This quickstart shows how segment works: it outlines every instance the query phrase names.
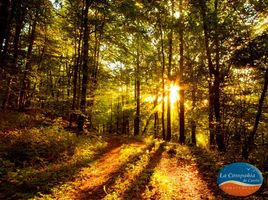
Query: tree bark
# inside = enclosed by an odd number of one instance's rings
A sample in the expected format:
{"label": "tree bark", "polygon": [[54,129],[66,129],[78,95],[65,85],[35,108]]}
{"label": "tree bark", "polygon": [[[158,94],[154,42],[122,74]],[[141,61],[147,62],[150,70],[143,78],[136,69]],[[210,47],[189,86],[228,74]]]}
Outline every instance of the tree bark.
{"label": "tree bark", "polygon": [[[191,142],[195,147],[196,143],[196,122],[194,117],[192,115],[191,122]],[[192,89],[192,113],[196,112],[194,111],[196,107],[196,94],[197,86],[195,82],[194,85]]]}
{"label": "tree bark", "polygon": [[219,42],[219,38],[218,33],[219,35],[218,24],[218,0],[215,0],[215,5],[214,3],[215,11],[215,15],[216,19],[215,26],[215,48],[216,54],[215,59],[216,65],[214,73],[214,107],[216,123],[215,136],[216,134],[216,142],[219,150],[222,151],[226,151],[226,148],[224,139],[224,135],[222,131],[221,117],[220,106],[220,66],[219,62],[220,58],[219,51],[220,51]]}
{"label": "tree bark", "polygon": [[[154,138],[157,138],[157,136],[159,129],[159,122],[158,111],[157,108],[154,113]],[[156,108],[158,103],[158,94],[157,92],[156,97],[154,103],[154,107]]]}
{"label": "tree bark", "polygon": [[[225,151],[226,149],[224,140],[224,136],[221,129],[220,103],[220,84],[219,55],[219,48],[218,27],[218,21],[217,17],[218,1],[216,0],[214,3],[216,19],[215,28],[215,33],[214,37],[215,41],[215,49],[216,55],[215,59],[216,65],[216,70],[212,62],[211,53],[211,49],[209,45],[209,30],[206,12],[207,8],[205,0],[200,0],[201,6],[201,11],[203,22],[203,27],[205,43],[206,53],[209,71],[209,118],[210,140],[210,146],[214,145],[214,138],[216,134],[216,142],[219,150],[221,151]],[[212,81],[213,77],[214,79],[213,85],[212,86]],[[216,121],[214,123],[214,114],[215,116]],[[214,129],[214,124],[216,125]]]}
{"label": "tree bark", "polygon": [[[0,19],[0,21],[3,21],[5,24],[6,22],[6,26],[3,31],[4,31],[4,37],[5,39],[4,46],[1,57],[1,62],[4,63],[5,63],[6,56],[8,52],[9,48],[9,44],[11,33],[11,28],[12,22],[14,15],[14,7],[15,3],[11,0],[8,0],[9,3],[5,6],[7,6],[7,12],[5,17],[6,19]],[[0,53],[1,51],[1,45],[3,45],[2,43],[0,46]],[[0,39],[0,43],[1,41],[3,39]],[[0,17],[1,18],[1,14]]]}
{"label": "tree bark", "polygon": [[16,22],[15,27],[15,33],[13,41],[13,62],[16,68],[18,68],[17,67],[19,52],[20,35],[23,28],[23,24],[26,14],[26,6],[24,5],[23,4],[21,8],[21,0],[17,0],[19,1],[14,1],[15,5],[16,3],[15,9],[16,7],[16,11],[17,15],[16,13],[15,18]]}
{"label": "tree bark", "polygon": [[120,114],[120,97],[117,98],[116,114],[116,133],[119,134],[120,133],[119,129],[120,130],[121,121]]}
{"label": "tree bark", "polygon": [[3,47],[4,40],[6,39],[8,26],[8,19],[10,4],[11,4],[10,0],[2,0],[0,3],[0,52],[2,51]]}
{"label": "tree bark", "polygon": [[263,89],[259,100],[258,108],[257,112],[253,129],[249,136],[245,142],[244,146],[242,150],[242,156],[247,159],[249,156],[249,154],[253,147],[254,141],[260,120],[261,119],[262,109],[266,95],[267,90],[268,86],[268,69],[266,69],[265,72]]}
{"label": "tree bark", "polygon": [[110,107],[111,113],[110,111],[110,115],[109,130],[110,135],[113,131],[113,98],[111,101]]}
{"label": "tree bark", "polygon": [[2,107],[4,111],[9,104],[9,102],[11,91],[11,89],[12,77],[8,77],[7,81],[7,85],[5,98],[3,101]]}
{"label": "tree bark", "polygon": [[140,56],[139,43],[138,45],[137,54],[137,58],[136,75],[136,110],[134,122],[134,134],[135,136],[139,134],[140,130]]}
{"label": "tree bark", "polygon": [[[140,131],[140,83],[140,50],[141,52],[140,43],[140,33],[137,33],[137,47],[136,64],[136,71],[135,75],[136,95],[136,111],[134,121],[134,136],[139,135]],[[138,28],[140,25],[139,18],[137,24],[138,24]]]}
{"label": "tree bark", "polygon": [[[81,20],[81,26],[79,30],[78,46],[77,49],[77,56],[73,71],[73,95],[72,106],[72,110],[78,109],[77,108],[77,95],[78,89],[77,85],[78,79],[78,72],[80,64],[81,54],[81,42],[82,38],[83,24],[83,20]],[[84,6],[84,2],[83,0],[83,4]]]}
{"label": "tree bark", "polygon": [[[183,16],[181,16],[180,23],[180,28],[179,35],[180,45],[179,49],[180,53],[180,59],[179,63],[180,65],[179,69],[180,77],[180,86],[181,86],[179,91],[180,95],[180,99],[179,104],[180,105],[179,112],[179,142],[182,144],[186,143],[185,142],[185,115],[184,117],[185,112],[185,108],[184,101],[185,103],[184,84],[184,29]],[[182,0],[180,0],[180,11],[182,14]]]}
{"label": "tree bark", "polygon": [[169,49],[168,66],[167,70],[168,72],[168,80],[169,86],[167,96],[167,129],[166,140],[169,141],[171,140],[171,106],[170,93],[171,75],[172,60],[173,52],[173,46],[172,42],[173,36],[173,29],[172,27],[169,36]]}
{"label": "tree bark", "polygon": [[35,38],[36,32],[37,19],[38,15],[38,10],[36,10],[36,12],[32,27],[31,28],[31,32],[29,40],[30,41],[29,44],[26,59],[26,63],[22,80],[22,82],[19,96],[19,100],[18,104],[19,110],[23,110],[25,106],[26,100],[26,93],[27,87],[31,86],[30,85],[30,81],[28,77],[28,76],[31,71],[31,59],[33,46]]}
{"label": "tree bark", "polygon": [[208,110],[209,114],[208,118],[209,122],[209,142],[211,148],[212,146],[212,149],[215,145],[215,139],[214,122],[214,110],[213,105],[214,107],[213,98],[213,87],[211,81],[212,77],[210,77],[210,79],[208,81],[209,97],[209,105]]}
{"label": "tree bark", "polygon": [[89,72],[88,74],[89,55],[88,50],[89,52],[89,41],[88,14],[89,9],[90,5],[90,0],[86,0],[85,5],[85,9],[83,23],[84,28],[83,41],[83,60],[82,75],[83,73],[82,84],[81,97],[80,108],[83,114],[78,117],[78,129],[81,133],[83,130],[83,129],[85,121],[86,101],[87,92],[88,76]]}
{"label": "tree bark", "polygon": [[165,76],[165,60],[164,43],[163,32],[162,28],[161,15],[158,20],[159,20],[160,35],[161,49],[161,58],[162,70],[161,74],[162,78],[162,100],[161,104],[162,108],[161,120],[162,130],[162,139],[164,140],[166,139],[165,126]]}

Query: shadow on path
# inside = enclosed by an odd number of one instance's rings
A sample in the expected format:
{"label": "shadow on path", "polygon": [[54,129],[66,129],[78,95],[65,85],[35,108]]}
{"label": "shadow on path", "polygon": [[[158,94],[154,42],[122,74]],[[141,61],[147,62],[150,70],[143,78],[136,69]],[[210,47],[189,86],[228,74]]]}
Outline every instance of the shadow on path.
{"label": "shadow on path", "polygon": [[[111,136],[107,141],[108,143],[106,147],[92,157],[88,158],[81,159],[76,162],[66,163],[60,163],[59,165],[55,165],[55,167],[46,169],[30,175],[26,178],[28,180],[23,180],[23,183],[21,184],[14,183],[7,180],[1,183],[0,190],[0,197],[4,199],[27,199],[31,198],[35,196],[39,193],[47,194],[51,193],[51,189],[56,186],[64,184],[65,182],[72,181],[74,177],[81,169],[81,168],[88,167],[89,164],[101,158],[110,152],[124,144],[128,143],[127,141],[122,141],[117,137]],[[130,140],[129,143],[134,142],[134,140]]]}
{"label": "shadow on path", "polygon": [[114,185],[118,177],[128,171],[127,166],[130,165],[135,165],[140,159],[142,155],[144,155],[147,150],[149,151],[153,148],[154,144],[150,144],[152,145],[147,146],[143,151],[137,154],[132,155],[128,160],[124,163],[115,171],[110,174],[109,173],[109,178],[103,183],[102,184],[95,187],[84,190],[80,192],[79,192],[78,196],[75,197],[75,199],[82,199],[86,200],[90,199],[94,199],[98,200],[103,198],[107,195],[104,189],[105,188],[107,188],[107,190],[112,186]]}
{"label": "shadow on path", "polygon": [[163,153],[165,149],[164,148],[164,144],[161,144],[159,148],[156,151],[150,158],[148,163],[144,168],[142,172],[138,175],[136,179],[128,188],[125,192],[123,196],[123,199],[142,199],[142,195],[145,191],[146,189],[149,184],[151,177],[152,176],[157,165],[160,161]]}
{"label": "shadow on path", "polygon": [[213,154],[204,149],[197,147],[189,147],[190,150],[192,154],[196,159],[196,161],[200,176],[206,183],[208,187],[211,191],[217,200],[228,198],[229,197],[222,192],[217,184],[217,176],[218,172],[221,167],[222,166],[217,165]]}

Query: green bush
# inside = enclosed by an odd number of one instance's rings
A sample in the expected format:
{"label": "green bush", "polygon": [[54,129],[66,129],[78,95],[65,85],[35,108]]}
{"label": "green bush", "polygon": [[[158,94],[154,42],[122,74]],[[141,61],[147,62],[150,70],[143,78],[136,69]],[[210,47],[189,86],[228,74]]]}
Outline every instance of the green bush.
{"label": "green bush", "polygon": [[23,167],[35,165],[43,165],[49,162],[55,162],[60,161],[74,154],[76,136],[73,134],[66,131],[62,128],[56,124],[52,126],[38,129],[36,128],[21,130],[17,131],[13,131],[3,138],[2,139],[2,143],[4,147],[1,149],[4,159],[9,161],[13,163],[18,167]]}

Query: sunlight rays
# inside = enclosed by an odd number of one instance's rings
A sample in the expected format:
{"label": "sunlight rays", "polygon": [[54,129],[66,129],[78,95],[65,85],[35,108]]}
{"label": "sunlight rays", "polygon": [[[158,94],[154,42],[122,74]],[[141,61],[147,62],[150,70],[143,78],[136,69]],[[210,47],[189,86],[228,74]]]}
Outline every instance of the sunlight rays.
{"label": "sunlight rays", "polygon": [[[171,104],[172,108],[173,108],[176,102],[180,100],[179,93],[180,88],[179,86],[175,84],[171,84],[169,87],[170,97]],[[153,103],[155,100],[156,96],[154,95],[151,95],[144,97],[144,102],[146,102]],[[159,97],[158,99],[158,103],[162,102],[162,97]],[[166,94],[164,98],[164,101],[167,102],[167,91]]]}
{"label": "sunlight rays", "polygon": [[180,90],[179,86],[172,84],[170,86],[170,97],[171,103],[172,105],[176,103],[180,98],[179,97],[179,88]]}

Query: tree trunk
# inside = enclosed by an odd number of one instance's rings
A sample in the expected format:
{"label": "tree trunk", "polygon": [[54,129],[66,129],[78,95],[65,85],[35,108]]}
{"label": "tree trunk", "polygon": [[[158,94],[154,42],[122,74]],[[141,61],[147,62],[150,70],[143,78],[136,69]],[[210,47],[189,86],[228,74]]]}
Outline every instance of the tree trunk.
{"label": "tree trunk", "polygon": [[[138,80],[136,80],[136,95],[137,93],[136,100],[136,112],[134,122],[134,134],[135,136],[139,134],[140,130],[139,131],[140,127],[140,81]],[[137,71],[139,77],[139,63],[137,66]]]}
{"label": "tree trunk", "polygon": [[120,114],[120,97],[117,98],[116,114],[116,133],[119,134],[120,133],[119,129],[120,130],[121,121]]}
{"label": "tree trunk", "polygon": [[136,110],[134,122],[134,134],[135,136],[139,134],[140,132],[140,39],[138,35],[138,41],[137,54],[136,63],[137,61],[136,70]]}
{"label": "tree trunk", "polygon": [[110,115],[109,130],[110,135],[113,131],[113,99],[111,101],[110,108],[111,112]]}
{"label": "tree trunk", "polygon": [[[179,49],[180,53],[180,59],[179,63],[180,65],[179,69],[180,75],[180,86],[181,86],[179,91],[180,95],[180,99],[179,118],[179,142],[182,144],[186,143],[185,142],[185,118],[184,114],[185,112],[185,108],[184,101],[185,103],[184,85],[184,34],[183,30],[184,28],[183,18],[181,15],[180,24],[180,28],[179,35],[180,45]],[[182,0],[180,0],[180,11],[182,14]]]}
{"label": "tree trunk", "polygon": [[88,50],[89,52],[89,39],[88,20],[88,13],[90,4],[90,0],[86,0],[85,7],[84,17],[83,21],[84,19],[83,27],[84,25],[83,44],[83,60],[82,75],[83,73],[82,84],[81,97],[80,108],[83,114],[78,117],[78,129],[81,133],[83,130],[83,129],[85,121],[86,101],[87,92],[88,76],[89,72],[88,74],[89,55]]}
{"label": "tree trunk", "polygon": [[15,33],[13,41],[13,62],[16,68],[18,68],[17,67],[19,52],[20,35],[23,28],[23,24],[26,14],[26,6],[22,6],[21,8],[21,0],[17,0],[19,1],[14,1],[16,9],[17,14],[15,16],[16,23],[15,28]]}
{"label": "tree trunk", "polygon": [[[158,111],[157,108],[154,113],[154,138],[157,138],[157,136],[159,129],[159,122]],[[156,97],[154,103],[154,107],[156,108],[158,103],[158,94],[156,94]]]}
{"label": "tree trunk", "polygon": [[4,111],[9,104],[9,101],[11,90],[12,77],[8,77],[7,84],[7,86],[5,98],[3,101],[3,105],[2,106]]}
{"label": "tree trunk", "polygon": [[211,77],[208,82],[209,92],[209,105],[208,109],[209,114],[208,118],[209,122],[209,141],[210,147],[214,148],[215,144],[215,139],[214,122],[214,111],[213,104],[214,106],[213,99],[213,87],[211,81]]}
{"label": "tree trunk", "polygon": [[120,97],[122,98],[121,105],[122,119],[122,124],[121,129],[122,127],[121,132],[122,134],[126,134],[126,122],[125,111],[124,106],[125,108],[125,98],[124,94]]}
{"label": "tree trunk", "polygon": [[173,30],[172,27],[169,36],[169,49],[168,66],[168,70],[167,68],[168,74],[168,87],[169,85],[167,96],[167,129],[166,140],[169,141],[171,140],[171,106],[170,93],[171,75],[172,60],[173,52],[173,46],[172,42],[173,36]]}
{"label": "tree trunk", "polygon": [[147,120],[145,124],[144,128],[142,132],[142,136],[143,135],[147,132],[148,127],[150,123],[153,118],[154,114],[151,114]]}
{"label": "tree trunk", "polygon": [[216,123],[215,136],[216,134],[216,142],[219,150],[222,151],[226,151],[225,143],[224,138],[223,132],[222,132],[221,128],[221,124],[220,107],[220,87],[218,71],[215,75],[214,88],[214,107]]}
{"label": "tree trunk", "polygon": [[219,62],[220,58],[219,40],[218,35],[219,34],[218,27],[218,0],[215,0],[215,14],[216,18],[215,27],[215,47],[216,55],[215,60],[216,64],[216,68],[214,72],[214,107],[216,123],[216,127],[215,132],[217,145],[219,150],[222,151],[226,151],[226,148],[224,139],[224,135],[222,131],[221,117],[220,106],[220,66]]}
{"label": "tree trunk", "polygon": [[265,72],[265,77],[264,84],[261,96],[259,100],[258,108],[257,112],[253,129],[249,136],[245,142],[244,146],[242,150],[242,156],[247,159],[251,150],[252,150],[254,142],[254,138],[255,138],[258,127],[262,112],[262,109],[266,95],[267,90],[268,86],[268,69],[266,69]]}
{"label": "tree trunk", "polygon": [[161,101],[162,109],[161,121],[162,129],[162,139],[164,140],[166,139],[165,126],[165,77],[164,79],[165,73],[165,60],[164,43],[163,32],[162,28],[161,15],[158,20],[159,20],[160,35],[161,49],[161,55],[162,73],[162,103]]}
{"label": "tree trunk", "polygon": [[8,18],[10,6],[11,3],[10,0],[2,0],[0,3],[0,52],[2,52],[4,40],[6,39],[8,26]]}
{"label": "tree trunk", "polygon": [[74,65],[73,74],[73,95],[72,106],[72,110],[78,109],[77,108],[77,95],[78,89],[77,85],[78,79],[78,72],[80,64],[81,54],[81,43],[82,37],[83,25],[82,21],[84,20],[81,20],[81,26],[79,30],[78,46],[77,49],[77,56],[76,61]]}
{"label": "tree trunk", "polygon": [[[98,82],[99,66],[100,49],[102,36],[103,36],[103,31],[104,23],[103,23],[100,29],[96,24],[95,27],[95,31],[94,40],[95,38],[94,46],[93,59],[93,63],[90,75],[90,82],[89,97],[90,95],[89,106],[88,116],[89,122],[89,129],[93,130],[94,129],[93,124],[93,107],[95,99],[95,92],[97,89]],[[98,31],[100,32],[98,35]]]}
{"label": "tree trunk", "polygon": [[[209,71],[209,121],[210,141],[210,145],[214,145],[214,138],[216,133],[216,140],[218,147],[220,151],[225,151],[224,139],[221,130],[220,106],[220,96],[219,63],[219,48],[217,44],[216,47],[217,47],[216,54],[216,71],[215,69],[212,62],[211,53],[209,43],[209,31],[207,17],[206,12],[207,8],[205,0],[200,0],[201,6],[201,11],[203,23],[203,27],[205,43],[206,53]],[[214,85],[211,84],[212,80],[214,74]],[[215,8],[217,8],[217,2],[215,2]],[[216,123],[214,121],[214,115],[215,113]],[[217,42],[217,36],[215,33],[215,38]],[[216,124],[216,129],[214,128],[214,124]],[[217,25],[216,28],[217,30]]]}
{"label": "tree trunk", "polygon": [[23,76],[20,92],[19,96],[19,100],[18,104],[19,110],[23,110],[25,106],[26,100],[26,93],[27,87],[30,87],[30,81],[28,77],[28,76],[31,71],[31,58],[33,46],[35,38],[36,27],[37,23],[38,10],[36,10],[35,18],[34,19],[29,40],[29,44],[26,59],[26,63]]}
{"label": "tree trunk", "polygon": [[[4,35],[5,39],[4,46],[1,57],[2,61],[0,62],[5,63],[6,56],[9,48],[9,44],[11,33],[11,28],[12,22],[14,15],[14,7],[15,3],[11,0],[8,1],[10,2],[6,5],[7,7],[7,15],[4,17],[7,18],[3,20],[4,24],[6,20],[6,26],[4,31]],[[2,43],[0,46],[0,53],[2,46],[1,48]],[[1,38],[0,41],[1,43]],[[1,14],[0,17],[1,18]],[[0,23],[1,25],[1,22]],[[1,21],[1,19],[0,20]]]}
{"label": "tree trunk", "polygon": [[192,145],[196,146],[196,124],[194,120],[192,120],[191,123],[191,139]]}
{"label": "tree trunk", "polygon": [[[154,105],[152,111],[153,109],[153,113],[151,114],[150,115],[146,122],[146,123],[142,132],[142,134],[145,134],[150,123],[153,118],[154,116],[155,118],[155,114],[157,111],[155,113],[155,110],[157,106],[157,103],[158,97],[157,95],[154,101]],[[154,127],[155,129],[156,126],[156,122],[155,120]]]}

